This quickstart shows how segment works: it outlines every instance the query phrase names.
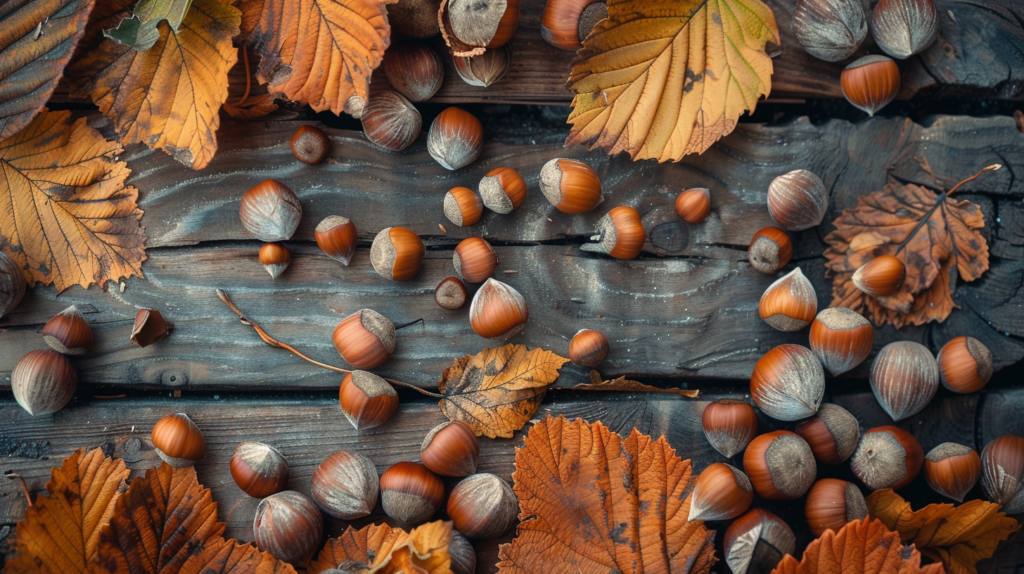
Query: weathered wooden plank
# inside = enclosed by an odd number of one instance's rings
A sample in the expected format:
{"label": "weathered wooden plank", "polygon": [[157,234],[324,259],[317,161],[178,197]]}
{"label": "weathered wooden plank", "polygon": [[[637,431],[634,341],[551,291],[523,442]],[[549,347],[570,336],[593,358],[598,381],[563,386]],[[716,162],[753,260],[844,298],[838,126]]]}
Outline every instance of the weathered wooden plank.
{"label": "weathered wooden plank", "polygon": [[[381,470],[401,460],[417,460],[419,443],[428,430],[445,419],[434,405],[411,398],[386,425],[358,434],[345,420],[332,397],[292,395],[252,399],[229,397],[221,399],[131,399],[87,402],[66,408],[51,416],[30,417],[8,399],[0,401],[0,455],[4,455],[2,470],[23,475],[33,495],[43,491],[52,467],[78,447],[102,446],[115,456],[123,457],[136,474],[159,463],[149,440],[150,427],[159,417],[171,412],[187,412],[204,431],[208,454],[195,466],[201,483],[210,488],[220,507],[219,517],[227,523],[227,535],[251,541],[251,522],[257,501],[245,497],[230,478],[227,463],[236,444],[247,439],[266,442],[278,448],[288,459],[292,474],[288,487],[308,493],[310,476],[318,463],[330,452],[340,449],[356,450],[368,456]],[[603,422],[616,432],[627,433],[634,427],[654,437],[664,435],[681,457],[691,459],[698,472],[711,463],[728,461],[708,446],[701,428],[700,413],[710,399],[740,395],[712,391],[699,400],[668,399],[641,394],[585,400],[557,397],[546,402],[536,419],[550,414]],[[923,413],[899,424],[919,438],[926,448],[950,440],[980,448],[971,429],[978,428],[979,436],[994,432],[1024,432],[1020,416],[1007,420],[1011,426],[996,430],[995,422],[978,411],[976,398],[942,394]],[[513,439],[481,440],[480,470],[510,480],[514,462],[514,446],[522,445],[523,431]],[[864,429],[891,421],[876,420],[880,410],[869,392],[844,390],[842,385],[833,385],[831,400],[855,411]],[[12,524],[24,517],[25,501],[15,481],[0,481],[0,524]],[[809,538],[803,518],[802,502],[766,504],[786,519],[806,543]],[[926,503],[940,500],[920,478],[902,492],[916,502]],[[497,543],[511,539],[511,533],[500,540],[477,543],[484,573],[493,564]],[[1020,409],[1024,401],[1023,390],[1007,390],[1001,394],[1002,408]],[[846,465],[819,469],[823,475],[853,479]],[[762,417],[759,429],[764,432],[778,428],[778,422]],[[359,525],[383,519],[379,507],[372,517],[355,522]],[[329,523],[329,532],[336,535],[345,525],[335,521]],[[968,498],[981,497],[979,487]],[[741,465],[740,457],[731,463]]]}

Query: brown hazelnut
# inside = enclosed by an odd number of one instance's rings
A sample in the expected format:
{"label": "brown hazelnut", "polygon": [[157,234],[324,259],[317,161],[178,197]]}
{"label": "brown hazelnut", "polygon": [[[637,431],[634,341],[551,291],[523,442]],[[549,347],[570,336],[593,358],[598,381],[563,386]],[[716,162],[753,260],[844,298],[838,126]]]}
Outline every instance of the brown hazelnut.
{"label": "brown hazelnut", "polygon": [[521,205],[525,199],[526,193],[526,183],[516,170],[506,167],[499,167],[487,173],[485,177],[481,180],[478,187],[484,206],[497,213],[504,214],[510,213]]}
{"label": "brown hazelnut", "polygon": [[872,116],[891,102],[899,91],[901,80],[899,69],[893,60],[884,56],[876,55],[869,55],[858,59],[847,66],[841,74],[840,82],[843,93],[850,104]]}
{"label": "brown hazelnut", "polygon": [[474,162],[480,155],[483,145],[483,126],[473,114],[456,107],[449,107],[440,113],[433,122],[428,133],[427,145],[428,153],[442,166],[450,170],[457,170]]}
{"label": "brown hazelnut", "polygon": [[752,399],[768,416],[785,421],[795,421],[814,415],[822,401],[825,389],[824,372],[820,362],[811,350],[799,345],[785,344],[776,347],[767,353],[756,363],[751,379],[750,386]]}
{"label": "brown hazelnut", "polygon": [[330,140],[322,130],[312,126],[302,125],[295,131],[290,140],[290,148],[296,159],[307,164],[319,164],[325,159],[330,150]]}
{"label": "brown hazelnut", "polygon": [[958,502],[962,502],[967,493],[973,488],[980,478],[982,473],[982,464],[980,458],[975,450],[966,446],[950,442],[946,442],[937,446],[927,453],[923,465],[926,480],[933,490]]}
{"label": "brown hazelnut", "polygon": [[473,297],[470,310],[470,319],[473,330],[479,335],[486,338],[509,338],[519,333],[525,325],[529,317],[529,310],[525,300],[519,292],[510,286],[489,277],[484,284]]}
{"label": "brown hazelnut", "polygon": [[883,426],[869,430],[863,434],[850,462],[851,470],[871,491],[888,488],[898,489],[910,484],[920,471],[924,458],[924,452],[918,440],[902,429],[891,426]]}
{"label": "brown hazelnut", "polygon": [[1004,435],[988,443],[982,453],[982,485],[985,496],[991,501],[1002,506],[1002,510],[1008,514],[1016,514],[1024,512],[1024,438],[1013,435]]}
{"label": "brown hazelnut", "polygon": [[483,203],[480,197],[470,189],[465,187],[454,187],[446,193],[443,203],[443,210],[446,217],[456,226],[463,227],[474,225],[479,221],[483,213]]}
{"label": "brown hazelnut", "polygon": [[807,495],[805,506],[805,514],[812,533],[820,537],[825,531],[830,530],[837,532],[849,522],[862,520],[869,515],[865,499],[860,489],[854,484],[840,479],[825,478],[817,481],[811,488]]}
{"label": "brown hazelnut", "polygon": [[582,42],[599,22],[608,17],[607,4],[601,0],[547,0],[541,21],[541,36],[543,40],[557,48],[569,51],[575,51],[582,47]]}
{"label": "brown hazelnut", "polygon": [[391,91],[380,91],[372,94],[366,103],[361,116],[362,125],[367,138],[373,143],[393,151],[401,151],[414,143],[419,136],[422,126],[422,117],[416,108],[401,94]]}
{"label": "brown hazelnut", "polygon": [[481,283],[493,274],[499,262],[497,254],[487,241],[480,237],[470,237],[460,242],[456,247],[453,257],[453,265],[456,273],[462,277],[464,281],[471,283]]}
{"label": "brown hazelnut", "polygon": [[988,383],[993,373],[993,356],[991,352],[983,343],[971,337],[961,336],[953,339],[946,343],[940,351],[937,358],[941,380],[944,387],[952,391],[960,393],[970,393],[978,391]]}
{"label": "brown hazelnut", "polygon": [[473,474],[476,470],[479,453],[479,445],[476,435],[468,425],[460,421],[449,421],[434,427],[426,436],[421,444],[420,457],[423,464],[431,471],[442,476],[455,477],[467,476]]}
{"label": "brown hazelnut", "polygon": [[386,514],[402,523],[411,524],[424,521],[431,517],[441,506],[445,490],[442,481],[421,464],[412,462],[400,462],[386,469],[380,478],[380,489],[383,507]]}
{"label": "brown hazelnut", "polygon": [[462,280],[456,277],[449,277],[444,279],[435,287],[434,296],[435,301],[439,307],[449,310],[456,310],[461,308],[465,303],[468,296],[465,285]]}
{"label": "brown hazelnut", "polygon": [[397,36],[416,39],[424,39],[432,37],[439,33],[438,13],[440,9],[440,0],[398,0],[397,2],[386,5],[388,21],[391,27],[392,38]]}
{"label": "brown hazelnut", "polygon": [[379,232],[375,237],[371,246],[370,257],[373,268],[381,277],[398,281],[404,281],[412,278],[418,273],[421,262],[425,254],[425,247],[419,236],[407,228],[399,227],[388,227]]}
{"label": "brown hazelnut", "polygon": [[712,463],[696,479],[691,498],[688,520],[727,520],[737,517],[748,510],[753,501],[753,488],[747,476],[739,469],[723,463]]}
{"label": "brown hazelnut", "polygon": [[591,241],[598,242],[581,245],[581,250],[603,253],[618,259],[634,259],[639,255],[646,240],[646,232],[642,224],[640,215],[635,208],[624,206],[620,206],[612,209],[597,222],[597,230],[598,234],[591,237]]}
{"label": "brown hazelnut", "polygon": [[64,407],[72,398],[77,385],[77,372],[69,359],[64,355],[52,350],[32,350],[19,360],[11,374],[11,389],[18,404],[31,415],[41,415],[53,413]]}
{"label": "brown hazelnut", "polygon": [[500,48],[487,50],[484,54],[470,57],[454,56],[455,69],[462,80],[470,86],[486,88],[500,81],[505,75],[508,69],[511,58],[511,48],[507,44]]}
{"label": "brown hazelnut", "polygon": [[72,305],[48,321],[43,327],[42,334],[44,341],[53,349],[61,353],[69,355],[85,355],[93,349],[94,339],[92,329],[76,306]]}
{"label": "brown hazelnut", "polygon": [[254,237],[264,242],[276,242],[290,239],[297,228],[301,218],[302,210],[301,204],[293,191],[279,181],[268,179],[258,184],[245,193],[241,199],[239,214],[244,228]]}
{"label": "brown hazelnut", "polygon": [[404,43],[389,47],[385,52],[382,66],[391,85],[411,102],[421,102],[433,97],[442,85],[444,74],[443,64],[439,56],[426,45],[417,43]]}
{"label": "brown hazelnut", "polygon": [[767,227],[756,232],[748,248],[748,260],[754,269],[764,274],[773,274],[786,265],[791,259],[793,248],[791,240],[784,230],[777,227]]}
{"label": "brown hazelnut", "polygon": [[680,218],[691,224],[699,224],[710,214],[710,191],[706,188],[693,188],[685,190],[678,195],[674,205],[676,211]]}
{"label": "brown hazelnut", "polygon": [[456,528],[468,537],[479,539],[495,538],[505,533],[515,522],[518,512],[518,502],[512,489],[505,481],[492,474],[482,473],[469,476],[461,481],[451,492],[447,506],[447,513]]}
{"label": "brown hazelnut", "polygon": [[801,437],[789,431],[780,430],[758,436],[748,445],[743,458],[744,469],[756,493],[762,497],[771,500],[793,500],[804,495],[814,482],[816,475],[816,467],[813,455],[808,445]]}
{"label": "brown hazelnut", "polygon": [[455,574],[476,574],[477,559],[475,549],[466,537],[456,530],[452,530],[451,540],[449,545],[448,552],[451,558],[451,571]]}
{"label": "brown hazelnut", "polygon": [[932,0],[879,0],[872,13],[871,24],[872,35],[880,48],[894,58],[905,59],[926,49],[934,42],[938,33],[938,16],[936,8]]}
{"label": "brown hazelnut", "polygon": [[264,498],[257,506],[253,529],[257,548],[284,562],[300,567],[307,564],[319,548],[322,536],[323,520],[320,511],[310,499],[299,492],[288,490]]}
{"label": "brown hazelnut", "polygon": [[783,228],[792,231],[799,231],[815,227],[820,224],[827,212],[829,200],[829,192],[819,177],[810,171],[800,169],[789,172],[774,179],[768,189],[768,206],[771,217]]}
{"label": "brown hazelnut", "polygon": [[569,349],[569,359],[575,364],[587,368],[595,368],[603,362],[609,351],[609,344],[607,339],[599,330],[583,329],[576,333],[570,342]]}
{"label": "brown hazelnut", "polygon": [[339,403],[345,416],[355,429],[362,430],[376,427],[387,422],[397,409],[399,398],[392,386],[382,378],[369,372],[356,370],[345,375],[339,390]]}
{"label": "brown hazelnut", "polygon": [[266,243],[261,248],[259,252],[259,259],[272,278],[276,280],[277,277],[287,269],[290,264],[291,259],[289,250],[279,243]]}
{"label": "brown hazelnut", "polygon": [[311,494],[318,507],[331,516],[343,520],[352,520],[369,515],[375,507],[379,493],[379,477],[375,466],[369,459],[355,452],[340,450],[330,454],[316,467],[311,479]]}
{"label": "brown hazelnut", "polygon": [[928,348],[918,343],[910,341],[898,341],[886,345],[875,358],[870,375],[871,387],[879,403],[894,421],[902,420],[921,412],[933,398],[939,386],[939,370],[935,359]]}
{"label": "brown hazelnut", "polygon": [[320,222],[315,229],[315,240],[322,251],[330,257],[348,266],[355,253],[358,241],[358,236],[355,224],[349,219],[341,216],[333,215],[327,217]]}
{"label": "brown hazelnut", "polygon": [[723,541],[725,560],[733,574],[747,574],[766,573],[772,571],[785,555],[795,553],[796,541],[795,535],[788,525],[776,515],[762,508],[755,508],[733,521],[726,530]]}
{"label": "brown hazelnut", "polygon": [[759,313],[762,319],[772,327],[781,331],[797,331],[809,325],[814,319],[817,312],[817,298],[813,286],[798,266],[791,272],[775,281],[766,289],[759,302]]}
{"label": "brown hazelnut", "polygon": [[823,403],[814,416],[803,421],[796,426],[795,432],[803,438],[809,445],[816,459],[825,464],[836,465],[846,461],[854,452],[858,444],[860,436],[858,421],[854,416],[840,406],[829,403]]}
{"label": "brown hazelnut", "polygon": [[367,309],[363,309],[352,314],[341,321],[333,332],[333,342],[344,360],[358,369],[372,369],[384,363],[393,354],[396,343],[395,329],[392,322],[375,311]]}
{"label": "brown hazelnut", "polygon": [[488,49],[501,47],[509,41],[517,28],[519,17],[519,0],[443,0],[438,17],[442,35],[455,56],[474,56],[482,54]]}
{"label": "brown hazelnut", "polygon": [[905,265],[898,257],[887,255],[880,255],[859,268],[852,277],[852,282],[859,290],[872,297],[878,297],[890,295],[900,288],[905,277]]}
{"label": "brown hazelnut", "polygon": [[206,444],[200,429],[185,413],[164,415],[153,427],[151,433],[152,442],[159,457],[166,463],[175,468],[185,468],[191,466],[205,454]]}
{"label": "brown hazelnut", "polygon": [[794,35],[807,52],[817,58],[832,62],[843,60],[854,54],[866,36],[868,30],[866,14],[859,0],[797,0],[792,18]]}
{"label": "brown hazelnut", "polygon": [[249,496],[255,498],[263,498],[281,491],[286,487],[289,475],[289,468],[285,459],[277,450],[270,446],[259,442],[241,442],[232,454],[229,464],[230,473],[237,486]]}
{"label": "brown hazelnut", "polygon": [[0,318],[12,311],[22,300],[27,285],[22,271],[19,265],[11,258],[0,251]]}
{"label": "brown hazelnut", "polygon": [[731,458],[744,450],[757,434],[758,423],[756,413],[750,405],[742,401],[730,399],[719,399],[707,405],[702,413],[702,425],[705,436],[712,447],[724,456]]}
{"label": "brown hazelnut", "polygon": [[853,310],[843,307],[824,309],[816,315],[810,330],[810,346],[827,370],[836,376],[855,368],[867,358],[873,348],[874,330],[870,323],[862,316]]}
{"label": "brown hazelnut", "polygon": [[540,187],[543,194],[558,211],[569,214],[587,213],[603,201],[600,181],[595,171],[589,165],[570,159],[553,159],[544,164],[540,173]]}

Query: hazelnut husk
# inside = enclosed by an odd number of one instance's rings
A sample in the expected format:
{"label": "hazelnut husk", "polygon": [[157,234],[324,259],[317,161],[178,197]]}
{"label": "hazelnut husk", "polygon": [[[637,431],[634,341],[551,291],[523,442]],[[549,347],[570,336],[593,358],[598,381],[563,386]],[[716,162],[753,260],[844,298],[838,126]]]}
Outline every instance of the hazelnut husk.
{"label": "hazelnut husk", "polygon": [[139,347],[144,348],[161,340],[167,336],[173,327],[173,325],[165,321],[160,312],[152,309],[140,309],[136,315],[130,339],[136,343]]}

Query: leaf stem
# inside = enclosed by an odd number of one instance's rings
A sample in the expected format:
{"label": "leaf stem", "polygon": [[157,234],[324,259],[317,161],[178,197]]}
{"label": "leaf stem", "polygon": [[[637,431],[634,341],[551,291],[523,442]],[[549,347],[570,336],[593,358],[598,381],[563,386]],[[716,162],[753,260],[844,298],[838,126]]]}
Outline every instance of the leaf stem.
{"label": "leaf stem", "polygon": [[8,473],[6,478],[11,479],[16,478],[20,480],[20,484],[29,506],[30,507],[33,505],[31,497],[24,479],[20,474],[14,473]]}
{"label": "leaf stem", "polygon": [[[273,347],[286,349],[302,359],[313,364],[325,369],[340,373],[348,374],[352,371],[317,361],[305,355],[293,347],[270,336],[266,331],[237,308],[223,289],[219,288],[215,291],[219,299],[238,315],[243,324],[251,326],[265,343]],[[391,379],[383,379],[394,386],[407,388],[434,398],[445,398],[440,394],[431,392],[411,384]]]}
{"label": "leaf stem", "polygon": [[246,88],[244,93],[235,105],[240,106],[246,101],[250,93],[251,87],[251,77],[249,60],[247,46],[243,45],[242,49],[245,68],[246,84]]}

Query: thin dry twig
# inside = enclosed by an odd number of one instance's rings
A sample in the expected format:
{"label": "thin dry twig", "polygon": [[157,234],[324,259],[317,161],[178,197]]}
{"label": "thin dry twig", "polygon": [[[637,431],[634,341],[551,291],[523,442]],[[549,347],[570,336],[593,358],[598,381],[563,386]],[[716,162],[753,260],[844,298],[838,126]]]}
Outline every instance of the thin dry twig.
{"label": "thin dry twig", "polygon": [[28,503],[28,506],[32,507],[32,500],[26,484],[24,478],[20,474],[14,473],[9,473],[6,475],[8,479],[12,479],[16,478],[20,480],[21,487]]}

